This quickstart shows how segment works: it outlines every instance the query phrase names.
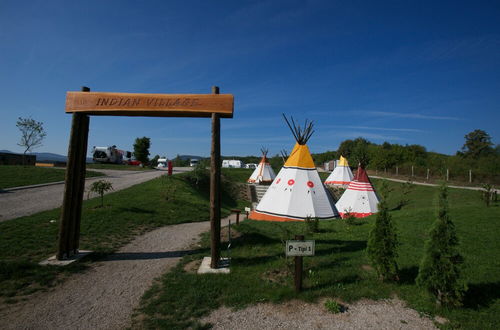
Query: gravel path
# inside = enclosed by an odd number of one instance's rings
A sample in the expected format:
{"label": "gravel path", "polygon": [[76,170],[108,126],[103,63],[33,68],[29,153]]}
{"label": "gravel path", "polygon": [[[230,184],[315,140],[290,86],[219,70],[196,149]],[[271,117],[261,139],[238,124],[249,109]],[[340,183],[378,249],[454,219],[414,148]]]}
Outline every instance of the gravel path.
{"label": "gravel path", "polygon": [[[64,183],[45,185],[26,189],[15,189],[13,190],[7,189],[0,193],[0,222],[37,213],[43,211],[60,207],[62,205],[64,188]],[[165,174],[167,172],[154,170],[150,171],[131,171],[109,170],[95,170],[106,174],[106,177],[100,177],[90,178],[86,180],[86,190],[94,182],[98,180],[104,179],[111,182],[114,190],[109,192],[121,190],[129,187],[155,178]],[[174,168],[175,172],[184,172],[190,168]],[[84,198],[87,197],[85,192]]]}
{"label": "gravel path", "polygon": [[[0,307],[1,329],[122,329],[131,325],[131,316],[133,309],[138,307],[141,296],[152,284],[154,279],[166,272],[178,262],[181,256],[186,255],[197,241],[200,234],[209,230],[210,222],[199,222],[168,226],[149,232],[137,238],[114,254],[110,255],[107,260],[96,262],[87,272],[74,275],[62,284],[50,291],[35,294],[27,301],[18,303],[14,305],[4,305]],[[227,221],[223,220],[221,225],[225,225]]]}
{"label": "gravel path", "polygon": [[323,305],[324,300],[317,304],[310,304],[295,300],[282,304],[260,304],[236,311],[223,307],[212,312],[209,316],[202,319],[204,323],[213,323],[213,329],[237,329],[241,330],[250,329],[380,329],[437,329],[431,319],[421,316],[414,310],[406,307],[400,299],[395,299],[379,301],[362,300],[348,306],[347,312],[336,314],[329,313]]}

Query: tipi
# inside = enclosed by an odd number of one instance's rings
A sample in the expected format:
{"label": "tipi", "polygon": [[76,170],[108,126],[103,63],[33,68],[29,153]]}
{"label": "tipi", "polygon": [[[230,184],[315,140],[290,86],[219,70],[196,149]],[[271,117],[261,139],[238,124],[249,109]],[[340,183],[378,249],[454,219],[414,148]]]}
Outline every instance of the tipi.
{"label": "tipi", "polygon": [[267,159],[268,149],[262,148],[261,151],[263,156],[259,164],[250,177],[247,181],[249,183],[256,183],[261,184],[259,183],[269,184],[273,181],[276,176],[270,164]]}
{"label": "tipi", "polygon": [[321,181],[306,143],[313,133],[312,126],[312,122],[306,121],[304,129],[296,126],[292,118],[293,129],[285,116],[285,120],[297,141],[286,162],[264,195],[254,211],[251,212],[250,218],[256,220],[281,221],[303,221],[308,217],[322,219],[331,219],[339,216],[332,199]]}
{"label": "tipi", "polygon": [[349,215],[359,218],[365,217],[378,212],[378,206],[379,200],[365,170],[362,166],[359,166],[355,177],[348,186],[346,190],[336,204],[336,206],[339,211],[341,216],[345,217]]}
{"label": "tipi", "polygon": [[338,164],[332,172],[328,177],[324,183],[328,185],[339,186],[346,186],[353,180],[353,175],[348,163],[347,159],[342,156],[341,155]]}

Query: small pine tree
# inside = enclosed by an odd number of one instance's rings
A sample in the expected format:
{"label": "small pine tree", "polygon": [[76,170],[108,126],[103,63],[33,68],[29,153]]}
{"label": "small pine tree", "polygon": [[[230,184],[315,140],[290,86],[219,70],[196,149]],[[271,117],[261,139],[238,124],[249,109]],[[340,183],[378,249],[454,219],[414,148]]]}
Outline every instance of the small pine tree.
{"label": "small pine tree", "polygon": [[[399,280],[398,273],[398,266],[396,261],[397,255],[398,238],[394,227],[392,223],[392,218],[389,212],[386,200],[387,194],[387,189],[383,189],[384,196],[379,203],[377,216],[375,225],[369,234],[367,248],[367,252],[373,266],[382,280]],[[387,187],[385,181],[383,187]]]}
{"label": "small pine tree", "polygon": [[429,239],[425,245],[425,252],[423,256],[416,281],[418,285],[424,288],[434,296],[438,305],[460,306],[467,286],[460,279],[460,266],[463,262],[463,258],[459,253],[457,248],[458,241],[454,225],[449,217],[448,210],[448,195],[447,188],[444,184],[440,189],[439,195],[438,216],[430,230],[429,235]]}

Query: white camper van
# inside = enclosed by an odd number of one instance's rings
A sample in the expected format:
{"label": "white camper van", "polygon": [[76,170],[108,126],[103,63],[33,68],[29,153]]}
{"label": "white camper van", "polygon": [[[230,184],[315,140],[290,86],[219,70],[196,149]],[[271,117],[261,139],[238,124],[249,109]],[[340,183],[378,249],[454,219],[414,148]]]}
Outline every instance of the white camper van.
{"label": "white camper van", "polygon": [[103,163],[108,163],[123,164],[123,157],[124,151],[117,149],[115,145],[108,147],[93,147],[92,152],[94,162]]}
{"label": "white camper van", "polygon": [[168,160],[166,156],[165,156],[158,158],[156,169],[161,170],[167,170],[168,168]]}
{"label": "white camper van", "polygon": [[222,165],[223,168],[244,168],[245,164],[240,160],[223,160]]}

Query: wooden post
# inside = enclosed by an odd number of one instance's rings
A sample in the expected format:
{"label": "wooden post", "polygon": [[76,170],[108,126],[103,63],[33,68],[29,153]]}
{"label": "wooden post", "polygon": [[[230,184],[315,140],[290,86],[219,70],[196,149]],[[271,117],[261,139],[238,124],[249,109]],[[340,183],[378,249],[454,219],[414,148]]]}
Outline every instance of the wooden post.
{"label": "wooden post", "polygon": [[[220,256],[220,211],[221,200],[220,181],[221,164],[220,143],[220,115],[213,112],[211,117],[212,129],[211,156],[210,185],[210,212],[211,234],[211,268],[218,268]],[[213,85],[212,90],[212,94],[219,94],[219,87]]]}
{"label": "wooden post", "polygon": [[469,183],[472,183],[472,171],[470,168],[469,173]]}
{"label": "wooden post", "polygon": [[400,174],[399,173],[399,170],[397,165],[396,167],[396,175]]}
{"label": "wooden post", "polygon": [[[303,257],[301,256],[295,256],[295,272],[294,276],[295,290],[298,294],[302,289],[302,283],[303,263]],[[304,240],[304,236],[302,235],[296,235],[294,240]]]}
{"label": "wooden post", "polygon": [[[60,220],[57,259],[62,260],[72,256],[78,252],[79,245],[80,225],[81,213],[85,180],[86,158],[89,124],[89,119],[88,115],[79,113],[73,113],[72,125],[68,150],[68,156],[63,201]],[[91,90],[87,87],[82,87],[82,92],[88,92]]]}
{"label": "wooden post", "polygon": [[427,169],[427,180],[429,180],[430,169]]}
{"label": "wooden post", "polygon": [[411,169],[411,175],[413,178],[414,174],[414,167],[412,164]]}
{"label": "wooden post", "polygon": [[447,169],[446,172],[446,181],[449,181],[449,169]]}

